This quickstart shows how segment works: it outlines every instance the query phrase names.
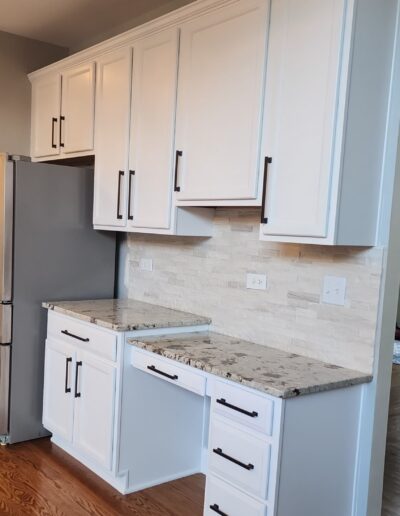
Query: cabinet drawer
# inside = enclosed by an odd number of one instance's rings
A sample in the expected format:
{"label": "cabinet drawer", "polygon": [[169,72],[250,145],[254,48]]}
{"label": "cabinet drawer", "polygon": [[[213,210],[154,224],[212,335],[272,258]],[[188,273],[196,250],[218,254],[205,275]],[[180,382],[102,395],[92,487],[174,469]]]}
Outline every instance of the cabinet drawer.
{"label": "cabinet drawer", "polygon": [[212,417],[209,448],[209,465],[210,471],[215,473],[236,485],[248,493],[264,499],[267,497],[270,463],[271,447],[269,443],[265,440],[231,426],[230,421]]}
{"label": "cabinet drawer", "polygon": [[204,516],[213,516],[225,514],[227,516],[268,516],[267,506],[245,495],[241,492],[233,488],[221,480],[211,475],[207,477],[204,510]]}
{"label": "cabinet drawer", "polygon": [[273,400],[254,394],[235,386],[221,382],[215,381],[212,405],[213,412],[222,415],[270,436],[272,435],[273,425],[273,412],[274,404]]}
{"label": "cabinet drawer", "polygon": [[55,313],[49,312],[48,321],[48,335],[75,345],[83,349],[91,352],[97,356],[100,356],[112,361],[116,361],[117,349],[117,335],[106,332],[92,325],[79,322],[66,317],[61,316]]}
{"label": "cabinet drawer", "polygon": [[168,360],[159,357],[153,354],[144,353],[144,352],[133,348],[131,356],[131,364],[135,367],[164,380],[168,381],[193,392],[200,395],[205,396],[205,391],[206,379],[201,375],[178,366]]}

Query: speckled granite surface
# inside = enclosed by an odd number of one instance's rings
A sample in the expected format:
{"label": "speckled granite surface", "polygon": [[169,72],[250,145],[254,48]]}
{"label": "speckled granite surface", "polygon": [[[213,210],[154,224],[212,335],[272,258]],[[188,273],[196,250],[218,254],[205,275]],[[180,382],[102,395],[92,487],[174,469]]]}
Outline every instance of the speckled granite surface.
{"label": "speckled granite surface", "polygon": [[77,319],[95,324],[102,327],[117,331],[131,331],[160,328],[183,327],[188,326],[207,325],[211,323],[210,319],[192,314],[174,310],[152,304],[126,299],[105,299],[101,300],[73,301],[51,302],[44,302],[42,306],[50,310],[73,317]]}
{"label": "speckled granite surface", "polygon": [[280,398],[289,398],[301,395],[341,388],[371,381],[372,377],[364,373],[343,368],[294,354],[288,353],[269,347],[259,345],[219,334],[210,332],[174,335],[170,335],[166,337],[149,337],[137,339],[128,339],[130,344],[168,358],[205,371]]}

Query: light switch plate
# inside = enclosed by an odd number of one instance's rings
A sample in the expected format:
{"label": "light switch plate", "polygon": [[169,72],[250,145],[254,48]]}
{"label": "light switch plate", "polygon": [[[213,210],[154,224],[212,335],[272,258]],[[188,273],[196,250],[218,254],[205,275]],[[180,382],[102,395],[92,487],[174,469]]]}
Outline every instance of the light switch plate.
{"label": "light switch plate", "polygon": [[143,271],[153,272],[153,260],[150,258],[141,258],[139,262],[139,269]]}
{"label": "light switch plate", "polygon": [[247,273],[247,277],[246,286],[247,289],[262,290],[266,290],[267,286],[267,275],[263,274]]}
{"label": "light switch plate", "polygon": [[347,280],[343,277],[329,276],[325,276],[324,278],[322,296],[322,302],[327,304],[331,304],[341,306],[345,306],[346,288]]}

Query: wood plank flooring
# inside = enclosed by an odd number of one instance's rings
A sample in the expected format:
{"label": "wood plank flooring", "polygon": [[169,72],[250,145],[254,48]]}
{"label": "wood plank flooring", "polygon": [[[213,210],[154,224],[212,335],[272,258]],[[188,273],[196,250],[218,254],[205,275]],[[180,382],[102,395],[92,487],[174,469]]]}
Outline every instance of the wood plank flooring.
{"label": "wood plank flooring", "polygon": [[203,475],[196,475],[126,496],[121,495],[98,477],[46,439],[39,440],[0,448],[0,515],[81,516],[89,515],[94,516],[202,516],[203,507],[205,479]]}
{"label": "wood plank flooring", "polygon": [[393,365],[388,426],[387,442],[386,449],[385,469],[382,516],[400,516],[400,365]]}

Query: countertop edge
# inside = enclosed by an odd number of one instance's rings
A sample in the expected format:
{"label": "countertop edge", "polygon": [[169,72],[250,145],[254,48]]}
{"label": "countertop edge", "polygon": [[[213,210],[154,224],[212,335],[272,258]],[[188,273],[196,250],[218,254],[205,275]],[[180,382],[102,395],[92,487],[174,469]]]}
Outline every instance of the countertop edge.
{"label": "countertop edge", "polygon": [[103,328],[117,332],[126,332],[148,330],[156,330],[166,328],[183,328],[193,326],[209,326],[212,322],[210,318],[194,315],[196,314],[188,314],[193,316],[193,320],[188,324],[169,322],[162,324],[153,323],[141,324],[115,324],[109,323],[98,318],[88,316],[69,309],[64,307],[61,307],[56,304],[58,302],[42,302],[42,308],[53,311],[62,315],[66,315],[72,318],[85,322],[90,323]]}
{"label": "countertop edge", "polygon": [[219,377],[272,396],[283,399],[290,399],[309,394],[334,390],[369,383],[373,380],[373,376],[367,373],[358,377],[336,381],[329,383],[304,387],[299,386],[298,388],[291,387],[283,390],[271,387],[253,380],[249,381],[237,375],[223,373],[217,368],[208,365],[198,361],[194,361],[183,356],[179,356],[174,353],[169,353],[165,350],[154,349],[152,345],[133,338],[127,340],[132,346],[155,354]]}

